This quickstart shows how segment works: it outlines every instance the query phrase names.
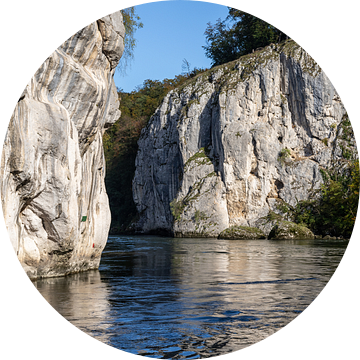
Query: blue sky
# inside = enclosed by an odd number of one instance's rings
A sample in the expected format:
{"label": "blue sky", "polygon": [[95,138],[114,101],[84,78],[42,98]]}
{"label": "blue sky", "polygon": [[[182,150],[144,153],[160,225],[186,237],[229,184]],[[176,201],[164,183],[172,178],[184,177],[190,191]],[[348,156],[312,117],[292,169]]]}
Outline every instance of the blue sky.
{"label": "blue sky", "polygon": [[166,78],[173,78],[182,72],[182,66],[184,57],[190,63],[191,69],[195,67],[202,68],[209,68],[211,61],[206,56],[202,46],[207,44],[204,34],[208,22],[215,23],[218,18],[225,19],[228,13],[226,6],[196,1],[165,1],[149,3],[137,6],[136,10],[144,26],[136,31],[135,36],[137,43],[134,53],[134,58],[123,77],[119,71],[116,71],[114,78],[116,86],[127,92],[134,90],[136,86],[141,85],[145,79],[162,80]]}

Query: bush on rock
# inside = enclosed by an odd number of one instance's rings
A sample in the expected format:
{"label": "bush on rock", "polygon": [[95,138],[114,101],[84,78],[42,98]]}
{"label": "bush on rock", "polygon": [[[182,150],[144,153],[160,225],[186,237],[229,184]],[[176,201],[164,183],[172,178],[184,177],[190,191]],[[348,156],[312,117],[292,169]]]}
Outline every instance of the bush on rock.
{"label": "bush on rock", "polygon": [[286,221],[279,221],[272,229],[269,234],[268,239],[273,239],[277,240],[284,239],[314,239],[314,235],[311,230],[310,230],[304,226],[292,222]]}

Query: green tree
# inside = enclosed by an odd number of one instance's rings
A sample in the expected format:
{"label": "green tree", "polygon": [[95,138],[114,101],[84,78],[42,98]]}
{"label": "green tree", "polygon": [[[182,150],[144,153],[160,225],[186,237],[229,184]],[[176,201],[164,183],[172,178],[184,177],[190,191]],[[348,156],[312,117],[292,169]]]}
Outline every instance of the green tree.
{"label": "green tree", "polygon": [[359,199],[360,179],[359,162],[359,160],[356,160],[352,168],[351,169],[351,180],[349,185],[349,189],[348,202],[350,211],[346,214],[345,221],[352,227],[354,226],[356,219],[357,212]]}
{"label": "green tree", "polygon": [[182,73],[183,75],[187,75],[190,74],[190,69],[191,65],[190,64],[187,60],[188,59],[184,58],[182,64]]}
{"label": "green tree", "polygon": [[136,42],[135,35],[136,30],[143,27],[143,23],[140,21],[140,17],[136,13],[135,7],[131,7],[121,10],[125,30],[124,47],[124,51],[119,63],[118,68],[122,74],[125,74],[126,70],[130,63],[133,59],[134,55],[134,50],[136,46]]}
{"label": "green tree", "polygon": [[229,13],[225,20],[218,19],[215,25],[208,23],[205,34],[207,45],[203,47],[205,50],[206,56],[212,60],[212,66],[216,66],[236,59],[251,52],[256,49],[274,43],[280,42],[288,37],[275,27],[252,15],[233,8],[229,8]]}
{"label": "green tree", "polygon": [[206,56],[212,60],[212,66],[216,66],[224,63],[229,62],[239,57],[240,51],[237,42],[235,38],[233,29],[230,29],[225,22],[218,19],[215,25],[209,23],[205,32],[207,46],[203,46]]}
{"label": "green tree", "polygon": [[336,169],[332,169],[323,172],[323,176],[324,182],[316,198],[312,200],[299,201],[295,208],[290,211],[295,222],[304,224],[317,234],[326,235],[350,237],[355,223],[359,197],[359,160],[348,160],[346,168],[339,171]]}

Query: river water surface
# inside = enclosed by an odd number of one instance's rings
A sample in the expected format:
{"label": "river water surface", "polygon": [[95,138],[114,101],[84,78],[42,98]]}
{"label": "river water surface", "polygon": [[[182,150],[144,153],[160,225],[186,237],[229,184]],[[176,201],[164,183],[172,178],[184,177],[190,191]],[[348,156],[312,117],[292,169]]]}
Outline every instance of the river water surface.
{"label": "river water surface", "polygon": [[258,240],[179,239],[151,236],[111,236],[103,253],[99,271],[90,271],[61,278],[53,278],[34,281],[35,286],[51,305],[70,322],[86,333],[111,346],[136,354],[157,358],[202,358],[224,354],[235,351],[260,341],[286,325],[303,311],[317,296],[332,276],[345,251],[348,241],[300,240],[284,240],[280,241]]}

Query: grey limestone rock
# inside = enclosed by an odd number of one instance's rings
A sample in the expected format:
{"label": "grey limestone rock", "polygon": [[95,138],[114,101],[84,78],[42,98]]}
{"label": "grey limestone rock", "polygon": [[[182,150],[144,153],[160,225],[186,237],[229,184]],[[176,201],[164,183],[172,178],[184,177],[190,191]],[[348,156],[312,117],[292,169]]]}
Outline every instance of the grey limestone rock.
{"label": "grey limestone rock", "polygon": [[[323,184],[321,170],[345,160],[342,144],[346,112],[338,94],[324,73],[305,51],[292,41],[279,45],[272,45],[227,64],[216,67],[198,75],[179,88],[169,92],[141,134],[136,162],[136,170],[133,182],[133,195],[140,217],[134,226],[140,234],[160,229],[176,236],[201,236],[217,237],[221,231],[232,226],[249,226],[258,227],[268,235],[274,223],[262,221],[271,211],[278,213],[278,208],[284,203],[294,207],[298,201],[306,199]],[[356,154],[355,140],[352,136],[347,142],[352,152]]]}
{"label": "grey limestone rock", "polygon": [[3,148],[1,168],[1,198],[5,221],[12,244],[20,261],[30,278],[57,276],[98,267],[101,254],[106,242],[110,223],[110,212],[104,184],[105,168],[102,140],[104,128],[111,125],[120,116],[118,98],[112,75],[124,49],[124,27],[121,13],[117,12],[101,19],[82,29],[66,41],[48,57],[32,78],[19,100],[12,116]]}
{"label": "grey limestone rock", "polygon": [[307,228],[298,224],[288,221],[279,221],[272,229],[269,234],[268,238],[273,240],[290,239],[315,239],[314,234]]}

